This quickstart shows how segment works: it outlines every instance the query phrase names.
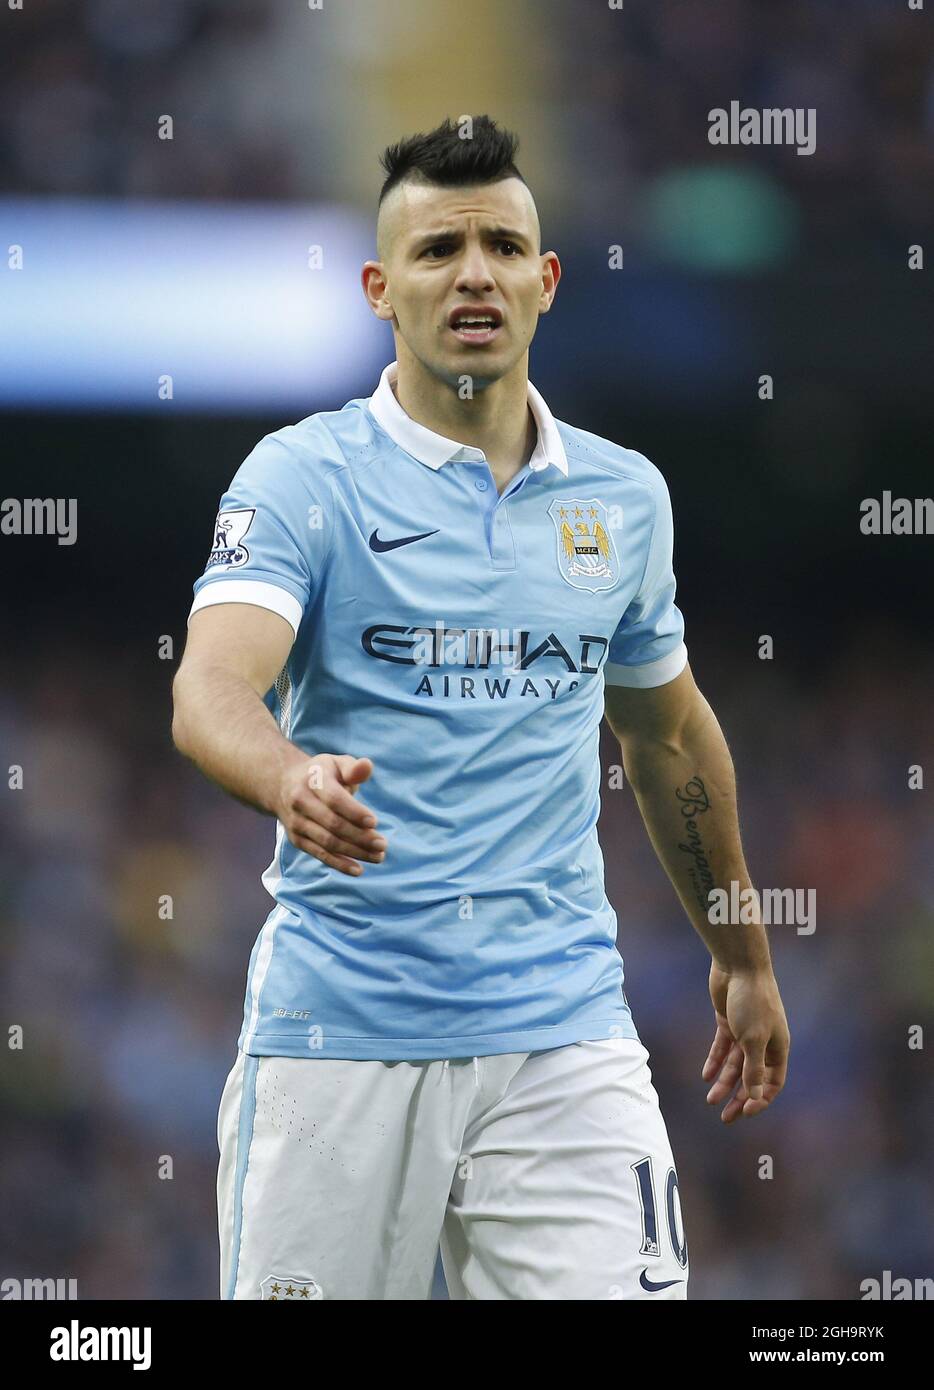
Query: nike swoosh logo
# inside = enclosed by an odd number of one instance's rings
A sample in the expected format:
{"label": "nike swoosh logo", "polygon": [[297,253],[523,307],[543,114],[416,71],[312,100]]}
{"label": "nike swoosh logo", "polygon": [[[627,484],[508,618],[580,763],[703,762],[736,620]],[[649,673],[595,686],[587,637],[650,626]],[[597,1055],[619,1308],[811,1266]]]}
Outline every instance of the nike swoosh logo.
{"label": "nike swoosh logo", "polygon": [[378,536],[378,528],[373,531],[369,539],[369,548],[376,553],[383,553],[421,540],[438,533],[436,530],[391,540],[381,540]]}
{"label": "nike swoosh logo", "polygon": [[653,1292],[662,1290],[675,1284],[683,1282],[683,1280],[678,1279],[657,1283],[652,1281],[647,1278],[647,1270],[644,1268],[640,1275],[640,1284],[645,1291]]}

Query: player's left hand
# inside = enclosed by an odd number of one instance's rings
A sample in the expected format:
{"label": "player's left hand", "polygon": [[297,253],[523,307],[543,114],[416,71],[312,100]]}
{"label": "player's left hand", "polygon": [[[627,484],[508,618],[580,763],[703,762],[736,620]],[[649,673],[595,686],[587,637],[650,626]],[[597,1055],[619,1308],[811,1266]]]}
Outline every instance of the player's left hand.
{"label": "player's left hand", "polygon": [[721,1115],[722,1122],[729,1124],[741,1117],[759,1114],[774,1100],[784,1086],[790,1045],[790,1035],[777,983],[772,969],[731,973],[712,962],[709,985],[716,1021],[716,1034],[702,1072],[703,1080],[714,1082],[707,1096],[708,1104],[715,1105],[729,1097]]}

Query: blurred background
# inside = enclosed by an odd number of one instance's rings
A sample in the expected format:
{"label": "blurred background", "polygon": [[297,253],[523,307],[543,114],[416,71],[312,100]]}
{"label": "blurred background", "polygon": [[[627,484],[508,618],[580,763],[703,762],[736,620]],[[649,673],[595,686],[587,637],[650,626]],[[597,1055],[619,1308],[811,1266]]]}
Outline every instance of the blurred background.
{"label": "blurred background", "polygon": [[[602,838],[633,1015],[647,1048],[678,1165],[695,1299],[858,1299],[862,1279],[934,1275],[934,1082],[927,1052],[909,1048],[910,1027],[934,1028],[934,823],[930,787],[909,789],[910,766],[932,778],[931,536],[862,534],[862,499],[932,493],[931,270],[909,269],[910,247],[934,248],[932,13],[885,0],[626,0],[622,11],[595,0],[325,0],[318,10],[299,0],[46,0],[0,19],[0,418],[2,497],[77,498],[78,542],[0,533],[0,1020],[25,1032],[22,1050],[0,1049],[0,1279],[77,1278],[79,1298],[214,1299],[217,1295],[216,1110],[238,1037],[248,952],[269,908],[258,877],[272,855],[273,824],[220,794],[175,753],[169,735],[171,685],[220,493],[263,433],[372,391],[393,348],[389,330],[367,314],[357,276],[372,243],[383,146],[449,116],[486,111],[521,135],[520,162],[565,277],[533,347],[531,376],[559,418],[645,452],[666,474],[674,504],[678,592],[694,674],[721,720],[736,762],[747,861],[759,886],[816,889],[816,932],[773,927],[771,944],[794,1041],[787,1090],[764,1117],[725,1128],[699,1076],[713,1034],[705,953],[654,858],[629,790],[605,791]],[[730,105],[815,108],[817,150],[708,144],[708,111]],[[774,400],[759,399],[761,375],[774,378]],[[774,638],[774,658],[758,659],[763,634]]]}

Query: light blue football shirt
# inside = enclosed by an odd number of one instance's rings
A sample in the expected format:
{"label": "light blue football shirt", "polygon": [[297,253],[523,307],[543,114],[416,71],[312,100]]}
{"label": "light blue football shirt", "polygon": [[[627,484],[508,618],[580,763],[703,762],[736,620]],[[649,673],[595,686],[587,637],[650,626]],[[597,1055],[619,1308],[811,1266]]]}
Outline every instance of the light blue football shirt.
{"label": "light blue football shirt", "polygon": [[671,504],[662,474],[643,455],[555,420],[531,383],[528,399],[539,433],[533,456],[500,496],[483,453],[432,432],[406,415],[392,391],[398,364],[391,363],[373,395],[268,434],[245,460],[222,499],[206,569],[195,585],[194,611],[215,603],[245,602],[268,608],[289,621],[296,639],[268,702],[285,734],[305,751],[371,757],[375,770],[358,794],[374,811],[389,845],[384,862],[350,878],[293,847],[278,824],[274,859],[262,879],[275,902],[251,953],[240,1047],[249,1054],[397,1060],[533,1051],[593,1038],[638,1037],[625,996],[615,914],[607,899],[596,827],[600,803],[599,731],[606,682],[650,688],[675,679],[687,662],[682,617],[675,603]]}

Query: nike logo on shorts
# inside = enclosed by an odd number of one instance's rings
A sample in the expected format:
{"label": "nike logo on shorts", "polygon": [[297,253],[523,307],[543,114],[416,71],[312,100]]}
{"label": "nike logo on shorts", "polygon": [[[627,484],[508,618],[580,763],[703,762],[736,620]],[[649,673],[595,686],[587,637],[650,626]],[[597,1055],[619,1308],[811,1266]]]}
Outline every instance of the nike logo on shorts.
{"label": "nike logo on shorts", "polygon": [[640,1275],[640,1284],[643,1289],[650,1292],[660,1291],[675,1284],[683,1282],[681,1279],[676,1279],[657,1283],[652,1281],[647,1278],[647,1270],[644,1268]]}

